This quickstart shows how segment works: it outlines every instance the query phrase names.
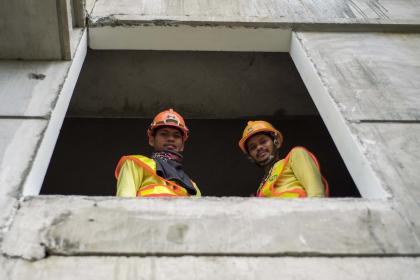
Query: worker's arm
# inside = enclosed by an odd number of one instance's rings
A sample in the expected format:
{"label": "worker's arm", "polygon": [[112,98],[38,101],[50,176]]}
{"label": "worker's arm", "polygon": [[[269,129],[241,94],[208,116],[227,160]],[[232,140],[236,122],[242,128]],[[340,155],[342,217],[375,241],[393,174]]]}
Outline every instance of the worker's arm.
{"label": "worker's arm", "polygon": [[305,189],[308,197],[325,197],[325,188],[322,182],[322,178],[320,173],[314,161],[308,153],[304,148],[297,147],[292,150],[290,157],[289,162],[294,173],[296,177]]}
{"label": "worker's arm", "polygon": [[143,176],[143,169],[137,167],[135,163],[131,160],[126,160],[120,170],[118,179],[117,184],[117,196],[122,197],[136,197],[137,191],[141,183]]}

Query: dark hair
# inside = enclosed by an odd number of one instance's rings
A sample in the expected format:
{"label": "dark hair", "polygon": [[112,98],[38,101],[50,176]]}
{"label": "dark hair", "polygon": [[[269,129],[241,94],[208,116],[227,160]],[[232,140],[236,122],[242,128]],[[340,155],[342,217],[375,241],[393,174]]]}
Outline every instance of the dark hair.
{"label": "dark hair", "polygon": [[274,143],[275,137],[274,133],[270,132],[263,131],[261,132],[256,133],[247,139],[244,144],[245,149],[248,154],[249,154],[248,147],[248,145],[247,144],[251,137],[252,138],[254,136],[258,135],[263,134],[271,138],[271,139]]}

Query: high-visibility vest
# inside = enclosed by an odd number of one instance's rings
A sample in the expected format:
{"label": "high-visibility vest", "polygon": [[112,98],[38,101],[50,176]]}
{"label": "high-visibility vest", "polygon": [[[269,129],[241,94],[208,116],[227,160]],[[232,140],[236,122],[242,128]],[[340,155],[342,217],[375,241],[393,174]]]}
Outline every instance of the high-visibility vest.
{"label": "high-visibility vest", "polygon": [[[318,170],[320,171],[319,162],[313,154],[303,147],[295,147],[288,153],[284,160],[278,161],[273,167],[265,182],[259,188],[257,192],[257,197],[266,197],[289,198],[302,198],[307,197],[307,193],[305,189],[300,187],[296,188],[289,189],[284,191],[276,191],[275,188],[276,183],[280,180],[283,173],[285,167],[288,163],[293,149],[298,148],[303,148],[307,152],[314,162]],[[321,175],[322,182],[325,188],[325,196],[328,197],[329,195],[329,186],[327,180]]]}
{"label": "high-visibility vest", "polygon": [[[180,186],[174,182],[167,180],[160,176],[156,172],[156,163],[153,159],[140,155],[131,155],[129,156],[123,156],[118,163],[115,172],[115,176],[118,180],[120,171],[124,163],[128,160],[132,161],[140,168],[142,168],[145,175],[155,177],[158,183],[142,186],[138,190],[136,196],[139,197],[184,197],[189,196],[188,191],[184,187]],[[193,186],[196,190],[195,196],[201,196],[201,193],[196,184],[191,180]]]}

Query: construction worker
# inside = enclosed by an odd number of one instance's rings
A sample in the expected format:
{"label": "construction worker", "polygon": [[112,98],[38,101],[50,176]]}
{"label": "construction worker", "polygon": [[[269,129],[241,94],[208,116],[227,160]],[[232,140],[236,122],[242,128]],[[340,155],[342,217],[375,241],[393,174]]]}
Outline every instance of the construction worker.
{"label": "construction worker", "polygon": [[182,169],[182,153],[189,131],[182,116],[172,109],[158,113],[153,120],[147,131],[149,145],[153,147],[154,151],[150,158],[142,155],[135,155],[123,156],[118,163],[115,172],[115,176],[117,180],[117,196],[124,197],[171,197],[202,196],[197,186]]}
{"label": "construction worker", "polygon": [[291,150],[284,159],[280,159],[279,150],[283,142],[283,135],[269,123],[265,121],[249,121],[243,132],[243,135],[239,142],[239,147],[249,158],[252,162],[265,169],[265,174],[259,187],[256,196],[261,197],[294,198],[311,197],[323,197],[328,196],[328,185],[326,181],[320,173],[319,165],[314,155],[302,147],[296,147]]}

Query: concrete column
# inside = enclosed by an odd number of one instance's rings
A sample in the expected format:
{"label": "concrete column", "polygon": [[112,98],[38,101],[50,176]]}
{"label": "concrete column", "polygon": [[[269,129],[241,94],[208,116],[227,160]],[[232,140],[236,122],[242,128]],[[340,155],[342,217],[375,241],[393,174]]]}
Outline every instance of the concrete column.
{"label": "concrete column", "polygon": [[0,59],[25,59],[32,60],[71,59],[74,51],[72,40],[73,35],[79,32],[73,27],[72,10],[75,10],[76,20],[75,26],[81,26],[83,10],[83,1],[79,0],[44,0],[40,1],[32,0],[17,0],[15,1],[2,1],[0,4]]}

